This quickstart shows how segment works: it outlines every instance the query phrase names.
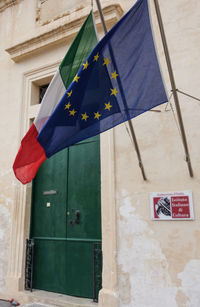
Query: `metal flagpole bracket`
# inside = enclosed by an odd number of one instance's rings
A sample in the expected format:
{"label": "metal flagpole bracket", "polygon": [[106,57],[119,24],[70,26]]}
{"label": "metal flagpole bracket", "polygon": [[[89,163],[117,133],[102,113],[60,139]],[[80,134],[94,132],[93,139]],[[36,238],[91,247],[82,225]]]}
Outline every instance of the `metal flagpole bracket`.
{"label": "metal flagpole bracket", "polygon": [[178,92],[188,97],[200,102],[200,98],[198,98],[194,96],[184,92],[178,89],[177,88],[177,92]]}
{"label": "metal flagpole bracket", "polygon": [[[133,126],[131,120],[128,120],[129,127],[134,144],[138,159],[139,165],[139,166],[141,169],[142,175],[144,180],[146,181],[147,179],[144,169],[140,152],[136,137]],[[99,12],[101,21],[102,23],[103,28],[105,35],[107,32],[107,28],[105,22],[105,21],[102,10],[100,2],[100,0],[96,0],[97,7]]]}
{"label": "metal flagpole bracket", "polygon": [[174,76],[170,57],[166,38],[163,23],[159,5],[158,0],[154,0],[155,8],[157,16],[162,41],[166,60],[172,89],[175,104],[177,113],[178,120],[180,128],[182,140],[185,152],[186,160],[187,163],[190,176],[193,177],[193,171],[190,158],[185,131],[179,102]]}

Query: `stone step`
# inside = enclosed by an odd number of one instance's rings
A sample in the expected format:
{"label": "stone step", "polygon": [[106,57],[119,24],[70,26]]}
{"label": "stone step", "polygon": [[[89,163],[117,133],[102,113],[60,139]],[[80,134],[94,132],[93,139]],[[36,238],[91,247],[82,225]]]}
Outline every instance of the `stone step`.
{"label": "stone step", "polygon": [[26,297],[26,304],[22,304],[19,306],[24,307],[98,307],[98,304],[93,302],[92,299],[79,298],[61,294],[53,293],[45,291],[38,290],[34,290],[32,293],[27,291],[25,291]]}
{"label": "stone step", "polygon": [[38,303],[29,303],[27,304],[20,304],[21,307],[53,307],[56,305],[52,306],[54,305],[46,305]]}

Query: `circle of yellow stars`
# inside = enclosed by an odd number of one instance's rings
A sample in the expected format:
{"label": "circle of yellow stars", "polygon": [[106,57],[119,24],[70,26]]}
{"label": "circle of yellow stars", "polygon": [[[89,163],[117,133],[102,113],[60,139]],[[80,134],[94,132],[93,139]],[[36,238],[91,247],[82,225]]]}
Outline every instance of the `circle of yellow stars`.
{"label": "circle of yellow stars", "polygon": [[[70,102],[69,101],[66,105],[65,103],[65,110],[68,110],[69,112],[69,116],[75,116],[75,115],[77,112],[78,111],[73,108],[74,109],[70,109],[72,106]],[[103,58],[103,64],[101,65],[108,67],[111,62],[108,56],[107,58]],[[111,109],[113,106],[110,102],[104,103],[105,107],[104,110],[112,111],[111,110]],[[111,79],[117,80],[118,75],[119,76],[116,70],[113,71],[115,72],[111,72]],[[111,91],[110,96],[116,96],[118,92],[117,88],[115,87],[116,88],[111,88],[110,91]],[[81,120],[85,121],[86,122],[88,120],[89,116],[86,112],[80,115],[82,116]],[[94,119],[95,119],[99,120],[102,115],[98,110],[97,112],[94,112]],[[82,70],[86,70],[87,69],[89,65],[88,60],[82,65]],[[93,62],[97,62],[98,61],[100,56],[98,51],[98,53],[93,57]],[[78,83],[80,76],[78,76],[77,73],[73,79],[73,83],[74,82]],[[72,90],[66,93],[69,99],[72,95]]]}

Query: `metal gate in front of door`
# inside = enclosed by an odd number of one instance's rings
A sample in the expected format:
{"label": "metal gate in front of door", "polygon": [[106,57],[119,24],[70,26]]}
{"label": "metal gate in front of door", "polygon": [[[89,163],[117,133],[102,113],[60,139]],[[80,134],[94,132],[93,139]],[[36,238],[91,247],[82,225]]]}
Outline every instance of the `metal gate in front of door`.
{"label": "metal gate in front of door", "polygon": [[[99,242],[94,242],[93,245],[93,300],[94,302],[98,302],[98,294],[100,290],[102,287],[102,254],[101,243]],[[27,239],[26,242],[25,273],[25,290],[28,290],[32,292],[33,288],[33,278],[34,258],[34,248],[35,244],[34,239]]]}

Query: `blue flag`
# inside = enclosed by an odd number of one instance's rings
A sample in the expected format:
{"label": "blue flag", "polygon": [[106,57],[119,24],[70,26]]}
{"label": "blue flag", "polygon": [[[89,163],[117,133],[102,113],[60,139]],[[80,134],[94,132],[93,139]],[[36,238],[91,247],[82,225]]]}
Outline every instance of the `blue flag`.
{"label": "blue flag", "polygon": [[145,112],[167,101],[167,96],[163,83],[155,49],[151,27],[147,0],[138,0],[136,3],[120,21],[106,34],[93,50],[79,71],[55,110],[38,136],[38,141],[44,149],[47,157],[51,156],[62,149],[85,139],[96,135]]}

